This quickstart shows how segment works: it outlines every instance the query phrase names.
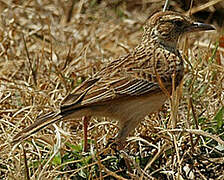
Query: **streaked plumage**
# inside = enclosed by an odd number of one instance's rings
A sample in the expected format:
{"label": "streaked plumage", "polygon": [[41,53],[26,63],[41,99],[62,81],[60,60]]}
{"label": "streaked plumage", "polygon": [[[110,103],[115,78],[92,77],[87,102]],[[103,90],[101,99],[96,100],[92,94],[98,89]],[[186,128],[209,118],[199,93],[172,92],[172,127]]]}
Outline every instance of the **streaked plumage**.
{"label": "streaked plumage", "polygon": [[92,116],[106,116],[117,119],[119,122],[120,130],[116,140],[122,143],[125,139],[131,130],[133,130],[146,115],[159,110],[168,97],[162,90],[161,85],[166,88],[169,93],[172,88],[172,74],[175,78],[175,86],[178,85],[183,77],[183,60],[177,48],[178,39],[183,33],[188,32],[202,30],[212,30],[215,28],[210,25],[194,23],[189,18],[178,13],[168,11],[166,12],[159,12],[153,15],[147,22],[144,28],[144,33],[141,43],[130,53],[109,63],[104,68],[82,84],[64,99],[58,112],[52,112],[37,119],[35,123],[23,130],[13,138],[15,143],[28,137],[35,132],[59,120],[69,119],[73,117]]}

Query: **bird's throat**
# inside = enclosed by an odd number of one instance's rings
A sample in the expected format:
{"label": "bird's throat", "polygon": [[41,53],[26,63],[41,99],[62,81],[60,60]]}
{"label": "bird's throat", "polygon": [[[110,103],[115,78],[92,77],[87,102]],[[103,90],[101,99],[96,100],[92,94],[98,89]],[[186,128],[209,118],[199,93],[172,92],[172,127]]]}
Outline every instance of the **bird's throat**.
{"label": "bird's throat", "polygon": [[177,55],[177,40],[174,41],[161,39],[159,38],[156,39],[156,40],[158,44],[164,48],[165,49]]}

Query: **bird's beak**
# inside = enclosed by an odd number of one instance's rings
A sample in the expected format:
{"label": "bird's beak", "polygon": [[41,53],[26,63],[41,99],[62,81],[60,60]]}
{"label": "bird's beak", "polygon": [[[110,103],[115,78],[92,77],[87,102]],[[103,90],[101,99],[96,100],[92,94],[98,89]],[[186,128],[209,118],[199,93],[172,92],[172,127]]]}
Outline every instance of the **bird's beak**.
{"label": "bird's beak", "polygon": [[216,29],[213,25],[207,24],[196,22],[193,23],[186,28],[185,31],[188,32],[194,32],[203,31],[212,30],[216,30]]}

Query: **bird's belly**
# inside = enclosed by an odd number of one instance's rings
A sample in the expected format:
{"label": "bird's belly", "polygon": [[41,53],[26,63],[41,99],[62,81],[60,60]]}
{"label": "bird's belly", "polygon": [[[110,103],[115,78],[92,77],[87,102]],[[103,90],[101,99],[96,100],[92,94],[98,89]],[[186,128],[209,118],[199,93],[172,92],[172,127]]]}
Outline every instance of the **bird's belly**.
{"label": "bird's belly", "polygon": [[114,107],[111,107],[113,112],[115,112],[115,116],[118,116],[119,119],[124,119],[137,118],[135,119],[143,118],[147,115],[154,112],[158,111],[167,99],[166,95],[162,93],[159,93],[155,94],[151,94],[147,96],[137,97],[131,100],[124,101],[119,103]]}
{"label": "bird's belly", "polygon": [[99,105],[92,107],[91,108],[92,115],[100,116],[104,116],[114,118],[122,122],[128,121],[132,119],[136,119],[136,121],[138,121],[143,120],[145,116],[151,113],[158,111],[164,103],[166,101],[167,97],[164,93],[160,92],[160,93],[151,94],[147,95],[133,97],[117,101],[115,100],[112,102],[107,104]]}

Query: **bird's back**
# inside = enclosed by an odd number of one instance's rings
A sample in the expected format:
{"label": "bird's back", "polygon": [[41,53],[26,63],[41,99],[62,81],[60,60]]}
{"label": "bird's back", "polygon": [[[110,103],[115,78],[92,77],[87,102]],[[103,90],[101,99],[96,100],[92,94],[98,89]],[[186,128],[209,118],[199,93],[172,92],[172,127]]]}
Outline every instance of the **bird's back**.
{"label": "bird's back", "polygon": [[173,80],[176,81],[176,85],[178,85],[183,76],[183,62],[181,56],[164,49],[155,43],[153,47],[149,47],[139,46],[132,52],[124,56],[109,63],[100,71],[91,78],[87,80],[79,87],[72,93],[67,96],[62,103],[61,110],[65,111],[71,108],[76,108],[82,106],[91,106],[95,104],[99,104],[104,103],[108,101],[124,98],[138,96],[162,91],[161,86],[158,81],[158,77],[160,79],[165,88],[170,88],[172,84],[172,76],[174,73],[177,78]]}

